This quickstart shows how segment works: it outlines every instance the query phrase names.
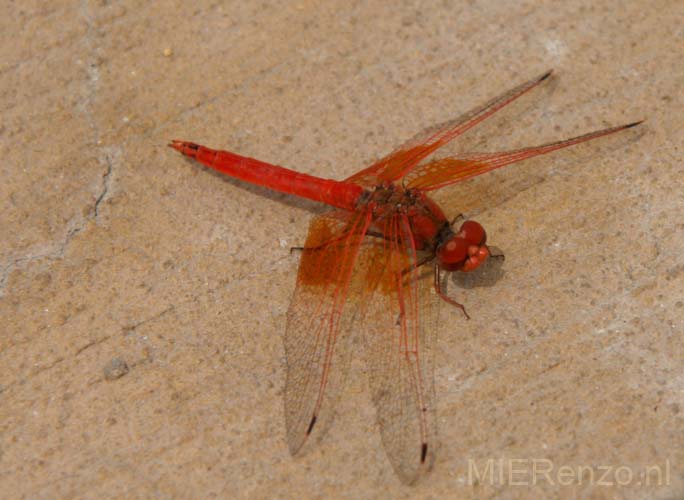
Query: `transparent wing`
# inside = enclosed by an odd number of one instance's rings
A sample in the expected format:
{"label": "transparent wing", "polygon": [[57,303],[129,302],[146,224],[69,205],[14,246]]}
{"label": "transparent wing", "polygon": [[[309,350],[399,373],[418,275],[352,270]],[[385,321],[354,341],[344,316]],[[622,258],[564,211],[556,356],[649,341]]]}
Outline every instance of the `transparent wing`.
{"label": "transparent wing", "polygon": [[642,122],[638,122],[606,129],[569,139],[539,146],[520,149],[506,152],[474,154],[457,157],[450,157],[434,160],[418,167],[405,176],[405,185],[409,188],[415,188],[425,191],[435,190],[454,183],[461,182],[486,172],[539,155],[544,154],[617,132],[634,126]]}
{"label": "transparent wing", "polygon": [[394,181],[403,177],[431,153],[492,115],[497,111],[524,94],[536,86],[550,76],[551,70],[542,75],[514,88],[483,105],[457,118],[433,127],[429,128],[412,138],[390,154],[367,168],[351,176],[346,180],[367,187],[377,186],[381,181]]}
{"label": "transparent wing", "polygon": [[393,468],[403,482],[410,484],[430,469],[433,463],[437,444],[433,365],[433,349],[437,323],[437,305],[432,290],[432,272],[426,266],[415,268],[418,261],[408,218],[405,214],[398,214],[384,222],[382,232],[387,238],[371,238],[375,247],[372,251],[373,257],[364,259],[369,265],[365,281],[373,291],[364,302],[365,314],[363,326],[372,399],[375,406],[383,444]]}
{"label": "transparent wing", "polygon": [[285,394],[285,417],[288,446],[292,454],[297,453],[315,429],[319,438],[323,435],[334,415],[334,404],[344,384],[350,356],[351,327],[357,312],[360,289],[351,287],[352,273],[359,254],[359,249],[371,219],[370,211],[354,213],[334,211],[314,218],[310,225],[299,268],[296,287],[288,313],[284,339],[287,367]]}

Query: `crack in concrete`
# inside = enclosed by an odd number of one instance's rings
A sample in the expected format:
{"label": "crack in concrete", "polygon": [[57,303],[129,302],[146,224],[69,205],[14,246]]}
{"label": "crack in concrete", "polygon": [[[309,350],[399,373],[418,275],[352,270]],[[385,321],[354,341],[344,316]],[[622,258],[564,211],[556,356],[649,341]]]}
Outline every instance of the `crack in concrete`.
{"label": "crack in concrete", "polygon": [[[67,230],[61,241],[53,242],[46,251],[35,253],[30,251],[24,255],[10,258],[8,263],[2,266],[0,274],[0,298],[4,297],[10,276],[15,270],[33,262],[45,259],[53,261],[63,258],[70,243],[75,236],[85,230],[91,222],[98,223],[101,203],[105,201],[110,190],[114,168],[120,154],[120,148],[108,148],[99,146],[101,153],[99,157],[100,163],[105,164],[105,171],[102,177],[102,185],[96,194],[94,202],[85,219],[78,215],[71,218],[67,224]],[[85,82],[85,90],[82,102],[79,108],[93,134],[93,144],[99,145],[101,136],[98,124],[92,112],[92,104],[98,92],[100,77],[95,56],[99,48],[92,42],[96,29],[93,19],[88,10],[88,2],[81,2],[81,13],[86,22],[87,27],[84,42],[88,51],[87,72],[88,77]]]}
{"label": "crack in concrete", "polygon": [[43,372],[51,369],[65,360],[65,358],[63,357],[58,357],[58,358],[48,365],[42,367],[37,370],[33,373],[32,372],[31,376],[26,379],[31,378],[38,375]]}
{"label": "crack in concrete", "polygon": [[113,163],[112,159],[109,155],[105,155],[104,160],[107,164],[107,169],[103,177],[103,182],[102,189],[100,193],[97,197],[94,204],[93,211],[95,220],[97,221],[99,216],[99,211],[100,205],[109,193],[110,185],[113,169]]}
{"label": "crack in concrete", "polygon": [[11,258],[9,262],[3,266],[0,275],[0,298],[4,297],[10,274],[16,270],[23,267],[28,264],[45,259],[52,261],[59,260],[63,258],[69,245],[74,237],[86,229],[89,224],[93,221],[97,222],[99,214],[99,208],[101,204],[106,198],[109,192],[114,165],[114,163],[109,155],[105,154],[105,160],[107,164],[107,169],[103,177],[102,187],[96,197],[92,208],[89,212],[88,216],[84,219],[80,216],[72,217],[67,224],[67,228],[66,233],[61,241],[54,243],[46,250],[35,253],[30,251],[26,254],[18,257]]}
{"label": "crack in concrete", "polygon": [[[9,275],[18,267],[24,264],[43,259],[57,260],[63,258],[67,247],[75,235],[83,231],[93,219],[98,223],[100,212],[100,206],[109,193],[116,160],[111,156],[113,149],[100,147],[104,152],[100,157],[106,164],[102,189],[96,197],[92,211],[94,217],[89,217],[78,227],[68,230],[62,242],[58,244],[55,250],[34,255],[30,254],[13,259],[0,270],[0,299],[5,295]],[[92,42],[96,28],[88,9],[88,1],[82,1],[80,10],[87,26],[84,41],[91,55],[87,64],[88,79],[86,81],[86,91],[81,108],[83,114],[94,135],[94,143],[99,144],[100,131],[97,122],[92,113],[92,103],[99,87],[100,76],[96,60],[93,56],[99,49]],[[158,126],[139,134],[128,137],[120,144],[119,150],[135,140],[152,136],[170,124],[184,117],[197,112],[228,95],[241,93],[253,83],[261,80],[265,77],[278,72],[281,68],[286,67],[290,60],[283,60],[264,68],[242,82],[235,88],[220,92],[196,105],[189,106],[170,117]],[[338,87],[342,88],[349,86],[349,82],[343,82]]]}
{"label": "crack in concrete", "polygon": [[0,393],[5,392],[10,389],[14,387],[25,383],[40,374],[55,367],[57,365],[63,362],[66,358],[60,356],[47,365],[40,367],[33,372],[26,376],[10,384],[0,386]]}
{"label": "crack in concrete", "polygon": [[111,338],[111,335],[107,335],[99,339],[92,341],[78,349],[74,355],[74,358],[78,356],[83,352],[94,346],[98,345],[106,341],[110,338]]}
{"label": "crack in concrete", "polygon": [[24,384],[33,378],[44,372],[53,368],[57,365],[63,362],[66,358],[60,356],[47,365],[40,367],[26,376],[20,378],[16,381],[2,387],[2,393],[18,385]]}
{"label": "crack in concrete", "polygon": [[[92,341],[77,349],[74,354],[66,357],[62,356],[58,357],[50,363],[37,369],[31,373],[10,384],[0,386],[0,392],[4,392],[18,385],[23,384],[40,374],[69,359],[74,359],[90,348],[103,343],[113,337],[109,334]],[[131,326],[124,327],[124,331],[128,333],[132,332],[136,329],[143,325],[161,318],[176,309],[176,305],[172,305],[150,317],[140,321]],[[131,367],[140,364],[141,360],[130,365]]]}
{"label": "crack in concrete", "polygon": [[160,312],[148,318],[142,320],[132,325],[126,326],[124,328],[124,333],[129,334],[135,332],[136,329],[145,324],[149,322],[154,321],[161,318],[167,314],[175,310],[177,305],[173,304],[168,307]]}

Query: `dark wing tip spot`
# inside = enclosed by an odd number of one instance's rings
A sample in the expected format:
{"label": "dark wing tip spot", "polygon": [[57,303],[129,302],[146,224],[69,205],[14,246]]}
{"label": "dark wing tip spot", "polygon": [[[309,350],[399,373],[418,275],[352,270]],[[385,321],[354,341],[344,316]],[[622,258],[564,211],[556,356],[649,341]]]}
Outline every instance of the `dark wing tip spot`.
{"label": "dark wing tip spot", "polygon": [[314,415],[311,421],[307,430],[307,435],[309,435],[312,431],[317,419],[316,415]]}
{"label": "dark wing tip spot", "polygon": [[421,463],[425,463],[426,457],[427,455],[428,445],[427,443],[423,443],[421,449]]}
{"label": "dark wing tip spot", "polygon": [[644,120],[641,120],[634,122],[624,126],[625,129],[634,127],[642,123],[643,123]]}

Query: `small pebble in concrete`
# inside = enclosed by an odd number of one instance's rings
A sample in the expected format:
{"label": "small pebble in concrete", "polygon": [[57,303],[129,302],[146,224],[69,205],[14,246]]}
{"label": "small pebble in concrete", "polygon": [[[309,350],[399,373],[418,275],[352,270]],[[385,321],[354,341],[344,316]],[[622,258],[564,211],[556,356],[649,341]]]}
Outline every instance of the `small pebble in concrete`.
{"label": "small pebble in concrete", "polygon": [[104,373],[105,379],[111,381],[120,378],[125,375],[129,372],[129,368],[125,360],[118,358],[114,358],[104,367]]}

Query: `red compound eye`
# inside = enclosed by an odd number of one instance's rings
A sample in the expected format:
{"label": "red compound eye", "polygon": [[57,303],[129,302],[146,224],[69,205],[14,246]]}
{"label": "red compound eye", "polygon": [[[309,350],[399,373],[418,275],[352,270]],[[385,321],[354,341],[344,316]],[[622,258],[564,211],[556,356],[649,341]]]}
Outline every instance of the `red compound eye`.
{"label": "red compound eye", "polygon": [[469,243],[473,245],[484,245],[486,242],[486,233],[483,227],[477,222],[468,220],[464,222],[461,226],[457,234],[457,236],[464,239]]}
{"label": "red compound eye", "polygon": [[447,271],[462,271],[466,272],[474,270],[482,264],[489,256],[489,251],[486,245],[486,233],[483,228],[479,223],[472,221],[465,221],[461,226],[457,234],[453,235],[440,246],[435,253],[440,267]]}
{"label": "red compound eye", "polygon": [[468,249],[469,258],[465,261],[461,270],[465,272],[471,271],[475,269],[485,262],[489,256],[489,251],[486,245],[479,246],[471,245]]}
{"label": "red compound eye", "polygon": [[468,257],[468,251],[469,243],[464,239],[457,236],[453,236],[437,249],[437,257],[440,267],[448,271],[454,271],[462,269],[463,264]]}

